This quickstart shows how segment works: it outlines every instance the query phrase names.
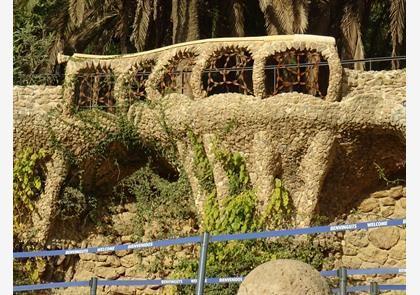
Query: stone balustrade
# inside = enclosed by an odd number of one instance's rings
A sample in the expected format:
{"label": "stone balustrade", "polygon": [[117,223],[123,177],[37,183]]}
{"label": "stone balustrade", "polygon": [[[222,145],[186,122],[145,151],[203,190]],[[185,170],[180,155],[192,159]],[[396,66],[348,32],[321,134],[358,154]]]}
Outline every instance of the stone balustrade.
{"label": "stone balustrade", "polygon": [[236,38],[224,38],[201,40],[169,46],[149,51],[126,55],[102,56],[82,54],[75,54],[67,59],[66,75],[64,96],[69,106],[78,109],[82,108],[101,107],[108,111],[113,112],[117,106],[128,106],[139,100],[157,100],[170,93],[185,94],[195,101],[218,93],[240,93],[262,99],[282,93],[298,92],[331,101],[338,101],[341,87],[342,69],[335,45],[335,39],[330,37],[307,35],[281,35],[275,36]]}

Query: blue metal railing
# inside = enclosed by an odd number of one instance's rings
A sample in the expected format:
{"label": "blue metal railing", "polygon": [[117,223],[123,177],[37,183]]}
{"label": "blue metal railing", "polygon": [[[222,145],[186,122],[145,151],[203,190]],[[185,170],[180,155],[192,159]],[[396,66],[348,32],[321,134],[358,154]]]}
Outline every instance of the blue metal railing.
{"label": "blue metal railing", "polygon": [[[382,227],[397,226],[405,225],[405,219],[395,219],[391,220],[386,220],[378,221],[336,225],[322,226],[283,230],[265,231],[261,232],[234,234],[210,235],[210,242],[219,242],[237,240],[246,240],[266,238],[302,235],[345,231],[367,229]],[[48,256],[71,255],[89,253],[96,253],[114,251],[130,250],[155,247],[162,247],[185,244],[192,244],[201,242],[201,236],[194,236],[189,237],[161,240],[149,242],[129,244],[103,246],[101,247],[93,247],[73,249],[49,250],[26,252],[13,252],[13,259]]]}
{"label": "blue metal railing", "polygon": [[[140,243],[71,249],[49,250],[26,252],[13,252],[14,259],[21,259],[35,257],[42,257],[64,255],[73,255],[87,253],[96,253],[116,251],[140,249],[154,247],[162,247],[175,245],[201,243],[203,251],[200,256],[200,266],[198,279],[178,279],[156,280],[115,280],[111,281],[103,280],[97,280],[97,286],[128,286],[151,285],[196,285],[197,294],[203,294],[203,284],[238,283],[243,281],[244,277],[212,278],[205,278],[205,271],[207,244],[210,243],[237,240],[246,240],[266,238],[302,235],[333,232],[360,230],[365,230],[373,228],[396,226],[403,226],[407,223],[405,219],[395,219],[391,220],[386,220],[348,224],[321,226],[293,229],[268,231],[249,233],[216,235],[212,236],[206,232],[203,236],[196,236]],[[40,290],[56,288],[73,287],[87,287],[91,286],[90,281],[81,281],[79,282],[70,282],[50,283],[34,285],[22,285],[13,287],[13,292]],[[405,273],[405,269],[399,268],[375,268],[373,269],[350,269],[346,270],[344,279],[349,275],[397,274]],[[371,286],[355,286],[351,287],[346,287],[344,293],[342,289],[333,289],[333,292],[342,292],[339,294],[346,294],[346,292],[367,291]],[[379,285],[378,290],[405,290],[405,285]],[[321,271],[322,276],[340,276],[337,270]]]}
{"label": "blue metal railing", "polygon": [[[152,286],[177,285],[192,285],[197,284],[198,280],[196,279],[160,279],[156,280],[97,280],[97,286],[143,286],[147,285]],[[13,292],[32,291],[60,288],[73,287],[89,287],[89,281],[79,281],[75,282],[64,282],[29,285],[14,286]],[[386,274],[405,274],[405,269],[395,268],[374,268],[370,269],[347,269],[347,275],[358,275],[365,274],[363,275]],[[226,277],[224,278],[206,278],[205,281],[206,284],[242,283],[245,277]],[[379,285],[379,289],[383,291],[386,290],[398,290],[402,291],[405,290],[405,285]],[[348,292],[362,291],[369,291],[369,286],[355,286],[346,288]],[[321,276],[337,276],[337,270],[331,270],[329,271],[321,271]],[[331,290],[335,293],[339,292],[339,287]]]}

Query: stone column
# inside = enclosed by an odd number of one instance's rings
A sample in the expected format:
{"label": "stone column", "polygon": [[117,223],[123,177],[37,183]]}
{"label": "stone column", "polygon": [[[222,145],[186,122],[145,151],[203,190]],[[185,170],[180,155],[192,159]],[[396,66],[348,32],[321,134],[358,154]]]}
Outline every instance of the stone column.
{"label": "stone column", "polygon": [[309,225],[314,213],[324,181],[333,158],[334,158],[334,150],[335,138],[331,131],[322,131],[314,136],[301,162],[297,172],[298,177],[302,182],[303,184],[294,195],[294,204],[297,209],[296,216],[296,225],[301,227]]}
{"label": "stone column", "polygon": [[57,153],[54,153],[50,161],[46,163],[46,175],[45,188],[35,205],[35,209],[32,216],[33,225],[36,232],[35,241],[42,245],[45,244],[48,238],[51,225],[57,211],[57,203],[60,193],[62,185],[67,175],[68,169],[64,156]]}

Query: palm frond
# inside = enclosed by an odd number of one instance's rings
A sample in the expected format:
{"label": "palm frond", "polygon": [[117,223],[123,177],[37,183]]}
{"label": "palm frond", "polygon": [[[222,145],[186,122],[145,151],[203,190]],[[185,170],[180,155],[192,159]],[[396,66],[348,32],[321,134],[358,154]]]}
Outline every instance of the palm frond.
{"label": "palm frond", "polygon": [[276,21],[276,17],[271,4],[273,2],[270,0],[259,0],[259,4],[260,8],[263,13],[265,21],[265,25],[266,29],[268,35],[273,35],[278,34],[278,30],[274,24]]}
{"label": "palm frond", "polygon": [[39,3],[39,0],[15,0],[14,3],[15,4],[17,8],[22,9],[27,12],[32,12],[33,8]]}
{"label": "palm frond", "polygon": [[[391,0],[390,7],[390,31],[392,43],[392,56],[397,56],[397,47],[402,44],[404,38],[405,18],[405,0]],[[398,67],[398,63],[393,63],[393,67],[396,68]]]}
{"label": "palm frond", "polygon": [[[118,15],[115,13],[113,14],[105,15],[105,16],[95,21],[87,21],[83,22],[81,26],[77,29],[72,32],[69,37],[66,41],[67,44],[73,48],[81,52],[95,39],[99,39],[101,37],[102,33],[111,27],[115,29],[116,16]],[[107,44],[103,44],[104,47]]]}
{"label": "palm frond", "polygon": [[133,32],[130,39],[131,39],[135,46],[138,51],[143,51],[145,47],[147,36],[149,31],[150,19],[152,15],[152,0],[146,0],[142,1],[138,1],[136,13],[134,23]]}
{"label": "palm frond", "polygon": [[305,32],[308,26],[308,0],[295,0],[294,2],[293,0],[294,10],[294,15],[293,32],[301,34]]}
{"label": "palm frond", "polygon": [[279,33],[288,34],[293,34],[294,32],[293,28],[294,26],[294,17],[295,19],[294,10],[294,6],[293,4],[294,0],[276,0],[278,1],[273,1],[272,5],[274,8],[275,13],[278,19],[278,22],[280,26],[279,31]]}
{"label": "palm frond", "polygon": [[[362,40],[361,23],[362,16],[361,15],[362,11],[360,3],[364,0],[359,0],[358,3],[349,3],[344,7],[344,11],[343,16],[341,20],[340,26],[344,41],[345,54],[344,58],[349,57],[355,59],[364,59],[364,48]],[[364,70],[364,64],[362,63],[355,63],[355,69]]]}
{"label": "palm frond", "polygon": [[78,26],[83,22],[85,11],[85,7],[86,1],[84,0],[69,0],[69,4],[68,8],[70,19],[76,26]]}
{"label": "palm frond", "polygon": [[55,65],[57,61],[57,57],[59,53],[63,52],[64,46],[63,41],[61,37],[57,35],[54,39],[48,50],[48,64],[51,68]]}
{"label": "palm frond", "polygon": [[268,35],[269,34],[284,34],[303,33],[306,29],[308,25],[308,0],[259,0],[260,7],[264,15]]}

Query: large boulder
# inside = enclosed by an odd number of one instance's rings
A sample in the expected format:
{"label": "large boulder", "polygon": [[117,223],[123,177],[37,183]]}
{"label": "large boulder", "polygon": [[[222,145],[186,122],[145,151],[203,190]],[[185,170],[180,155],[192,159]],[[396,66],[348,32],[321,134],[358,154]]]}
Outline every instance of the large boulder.
{"label": "large boulder", "polygon": [[255,295],[259,294],[274,295],[327,295],[331,294],[329,286],[319,272],[309,265],[300,261],[285,259],[281,259],[262,264],[249,273],[241,285],[237,294],[240,295]]}

